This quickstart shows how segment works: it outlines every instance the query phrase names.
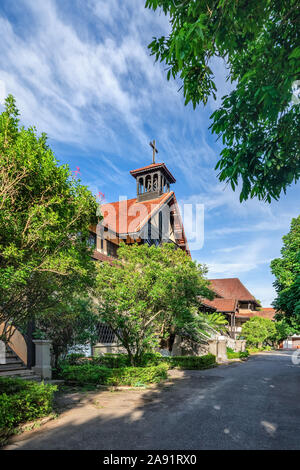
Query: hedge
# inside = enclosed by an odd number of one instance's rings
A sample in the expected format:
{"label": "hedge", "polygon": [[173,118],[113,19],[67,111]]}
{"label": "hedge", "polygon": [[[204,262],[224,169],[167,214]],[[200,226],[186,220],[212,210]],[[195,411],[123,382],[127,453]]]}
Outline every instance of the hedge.
{"label": "hedge", "polygon": [[[168,363],[171,368],[177,367],[183,369],[204,369],[216,365],[216,359],[214,355],[210,354],[202,356],[169,356],[165,357],[158,353],[145,353],[141,359],[139,367],[144,367],[157,366],[162,363]],[[96,365],[100,367],[99,372],[104,368],[119,368],[130,367],[130,362],[128,354],[106,354],[101,356],[89,357],[89,358],[74,354],[67,356],[65,361],[61,364],[61,368],[65,368],[68,365],[74,365],[78,366],[83,365],[95,366]]]}
{"label": "hedge", "polygon": [[228,359],[233,359],[240,358],[238,359],[247,358],[249,356],[249,352],[246,350],[247,351],[233,352],[227,352],[227,355]]}
{"label": "hedge", "polygon": [[156,383],[168,377],[167,376],[168,365],[164,363],[157,366],[145,367],[147,368],[138,367],[107,368],[107,367],[91,363],[76,365],[75,366],[69,365],[63,366],[60,372],[60,377],[67,383],[74,383],[80,385],[90,383],[108,385],[127,385],[134,386],[142,384]]}
{"label": "hedge", "polygon": [[188,369],[193,370],[200,370],[205,369],[216,366],[216,356],[212,354],[208,354],[201,356],[173,356],[165,357],[164,360],[169,364],[170,368]]}
{"label": "hedge", "polygon": [[49,415],[52,412],[53,398],[54,393],[57,389],[57,387],[52,385],[46,385],[43,383],[31,382],[16,378],[0,378],[0,434],[7,433],[19,424]]}
{"label": "hedge", "polygon": [[112,354],[108,353],[104,355],[95,356],[91,357],[86,357],[81,354],[73,353],[68,355],[64,360],[60,362],[59,366],[63,368],[66,364],[69,365],[73,365],[94,364],[104,366],[108,368],[117,368],[130,366],[130,362],[128,354]]}
{"label": "hedge", "polygon": [[130,367],[115,369],[113,370],[113,374],[108,378],[107,383],[113,385],[127,385],[131,386],[144,385],[151,383],[157,383],[162,380],[167,378],[167,371],[169,367],[167,363],[163,363],[157,366],[143,367]]}
{"label": "hedge", "polygon": [[272,347],[270,346],[263,346],[265,347],[257,348],[259,347],[254,347],[248,348],[248,350],[249,354],[258,353],[256,352],[271,351],[272,349]]}

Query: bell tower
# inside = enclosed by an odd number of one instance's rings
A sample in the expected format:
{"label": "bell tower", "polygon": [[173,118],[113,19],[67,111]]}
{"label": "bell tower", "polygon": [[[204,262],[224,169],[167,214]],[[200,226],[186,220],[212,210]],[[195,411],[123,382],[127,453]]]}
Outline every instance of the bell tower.
{"label": "bell tower", "polygon": [[137,201],[139,202],[159,198],[162,194],[170,192],[170,185],[176,182],[175,178],[173,176],[167,168],[164,163],[155,163],[155,153],[159,153],[158,152],[155,145],[155,140],[149,144],[153,149],[153,163],[149,165],[135,170],[131,170],[130,173],[136,180],[137,184]]}

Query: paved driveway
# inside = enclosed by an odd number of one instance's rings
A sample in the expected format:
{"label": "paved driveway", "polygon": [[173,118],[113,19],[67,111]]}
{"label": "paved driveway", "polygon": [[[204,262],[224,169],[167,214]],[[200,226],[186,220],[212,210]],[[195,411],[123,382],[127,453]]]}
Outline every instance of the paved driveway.
{"label": "paved driveway", "polygon": [[293,365],[290,352],[283,351],[252,356],[246,363],[236,363],[204,371],[193,371],[175,372],[171,381],[161,386],[142,391],[108,392],[87,395],[83,401],[61,415],[57,420],[50,422],[35,432],[23,434],[22,439],[6,447],[6,449],[135,449],[300,449],[300,366]]}

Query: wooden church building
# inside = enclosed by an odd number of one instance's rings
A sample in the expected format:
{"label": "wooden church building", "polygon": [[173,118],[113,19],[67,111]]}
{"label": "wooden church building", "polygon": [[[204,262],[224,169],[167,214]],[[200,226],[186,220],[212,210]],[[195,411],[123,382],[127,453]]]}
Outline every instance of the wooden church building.
{"label": "wooden church building", "polygon": [[130,171],[131,176],[136,180],[136,197],[104,204],[100,207],[103,219],[97,227],[93,227],[91,231],[91,242],[95,248],[93,257],[95,260],[112,262],[117,256],[118,247],[122,240],[127,244],[137,243],[141,244],[146,243],[150,245],[154,244],[157,246],[162,243],[171,243],[183,250],[190,256],[188,245],[175,195],[170,186],[177,181],[164,163],[155,163],[155,154],[156,150],[155,145],[151,144],[153,148],[153,163],[149,165]]}
{"label": "wooden church building", "polygon": [[[95,247],[93,255],[94,260],[113,262],[117,255],[118,247],[122,241],[129,245],[134,243],[158,246],[162,243],[170,243],[183,250],[190,256],[190,253],[180,213],[175,194],[171,187],[176,181],[174,177],[164,163],[155,163],[155,157],[156,150],[155,141],[150,143],[153,149],[153,163],[130,171],[131,176],[135,179],[136,197],[104,204],[100,207],[103,219],[98,226],[91,229],[91,244]],[[99,341],[93,348],[93,353],[120,352],[114,333],[106,324],[100,324],[99,329]]]}

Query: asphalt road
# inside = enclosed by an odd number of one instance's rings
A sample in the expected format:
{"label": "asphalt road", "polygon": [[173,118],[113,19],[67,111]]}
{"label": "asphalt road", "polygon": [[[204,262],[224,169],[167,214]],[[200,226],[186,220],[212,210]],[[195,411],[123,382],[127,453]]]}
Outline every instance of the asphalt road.
{"label": "asphalt road", "polygon": [[57,420],[47,424],[35,432],[23,436],[21,440],[6,447],[6,449],[127,449],[132,450],[143,449],[184,450],[207,449],[300,449],[300,365],[292,365],[291,352],[281,351],[252,356],[247,362],[231,364],[204,371],[185,371],[182,377],[174,378],[172,383],[144,392],[121,392],[111,393],[113,402],[100,394],[96,407],[90,403],[69,410]]}

